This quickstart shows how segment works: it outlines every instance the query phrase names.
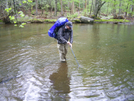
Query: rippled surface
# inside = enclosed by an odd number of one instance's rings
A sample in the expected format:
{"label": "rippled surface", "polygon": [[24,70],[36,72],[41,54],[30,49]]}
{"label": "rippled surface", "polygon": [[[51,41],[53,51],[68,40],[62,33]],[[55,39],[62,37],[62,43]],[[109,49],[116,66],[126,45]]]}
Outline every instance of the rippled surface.
{"label": "rippled surface", "polygon": [[67,57],[67,63],[60,63],[59,59],[58,50],[56,46],[56,40],[55,40],[47,36],[47,31],[53,24],[27,24],[25,28],[19,28],[12,25],[0,25],[0,90],[0,101],[110,101],[133,101],[134,99],[134,49],[134,31],[133,26],[125,25],[99,24],[90,25],[86,24],[75,24],[73,28],[74,30],[74,37],[73,50],[80,65],[79,69],[77,68],[77,64],[70,49],[69,49]]}

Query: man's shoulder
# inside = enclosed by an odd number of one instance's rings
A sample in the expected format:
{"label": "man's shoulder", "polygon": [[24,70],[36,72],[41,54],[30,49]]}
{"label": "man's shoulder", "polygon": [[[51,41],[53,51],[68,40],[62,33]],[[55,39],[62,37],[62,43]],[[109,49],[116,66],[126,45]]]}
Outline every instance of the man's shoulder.
{"label": "man's shoulder", "polygon": [[65,29],[64,28],[64,26],[62,26],[58,29],[61,30]]}

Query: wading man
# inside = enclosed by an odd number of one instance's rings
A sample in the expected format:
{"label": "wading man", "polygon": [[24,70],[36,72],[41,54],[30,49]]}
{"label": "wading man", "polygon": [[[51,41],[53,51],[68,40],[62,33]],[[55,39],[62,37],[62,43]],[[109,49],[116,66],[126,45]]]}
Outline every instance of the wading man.
{"label": "wading man", "polygon": [[[72,26],[72,22],[68,21],[70,22],[66,22],[64,26],[61,27],[58,31],[57,37],[58,43],[57,48],[58,46],[60,58],[60,61],[65,62],[66,60],[66,56],[68,48],[68,44],[71,48],[72,47],[73,37],[73,31]],[[70,43],[69,41],[70,38]]]}

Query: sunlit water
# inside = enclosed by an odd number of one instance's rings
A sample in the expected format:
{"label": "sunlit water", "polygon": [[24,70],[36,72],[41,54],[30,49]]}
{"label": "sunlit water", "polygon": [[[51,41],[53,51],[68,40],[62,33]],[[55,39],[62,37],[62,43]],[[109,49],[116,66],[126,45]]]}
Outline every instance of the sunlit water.
{"label": "sunlit water", "polygon": [[53,25],[51,24],[28,24],[23,28],[15,27],[12,25],[0,25],[0,101],[111,101],[134,101],[134,37],[134,25],[124,25],[102,24],[96,24],[92,25],[86,24],[74,24],[73,27],[74,31],[74,35],[73,50],[78,61],[80,65],[79,69],[76,61],[71,51],[72,50],[68,49],[67,60],[66,64],[59,61],[59,56],[57,47],[57,43],[55,39],[49,37],[47,34],[48,29]]}

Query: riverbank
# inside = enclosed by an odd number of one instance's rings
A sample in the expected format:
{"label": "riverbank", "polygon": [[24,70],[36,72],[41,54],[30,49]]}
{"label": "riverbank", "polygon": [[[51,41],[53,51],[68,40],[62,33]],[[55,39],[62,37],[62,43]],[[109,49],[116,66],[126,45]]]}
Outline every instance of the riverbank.
{"label": "riverbank", "polygon": [[99,20],[95,20],[95,23],[104,23],[117,24],[127,24],[131,23],[131,21],[126,19],[101,19]]}
{"label": "riverbank", "polygon": [[[53,23],[57,21],[57,19],[49,19],[39,18],[33,17],[35,18],[29,17],[26,16],[25,18],[18,18],[18,22],[21,23],[23,22],[28,23]],[[94,19],[94,23],[111,23],[115,24],[122,23],[130,23],[130,20],[124,19],[98,19],[100,20],[96,19],[98,20]],[[74,23],[82,23],[80,19],[80,17],[76,18],[67,18]]]}
{"label": "riverbank", "polygon": [[[23,18],[18,17],[20,18],[17,18],[17,22],[20,23],[54,23],[58,20],[56,18],[54,19],[47,19],[49,18],[46,19],[44,18],[32,17],[27,16]],[[130,20],[126,19],[94,19],[94,23],[102,23],[117,24],[134,24],[134,22]],[[84,23],[82,22],[81,22],[80,18],[76,18],[70,19],[70,18],[68,19],[74,23]],[[0,23],[0,24],[4,24],[1,20]],[[88,22],[86,23],[91,23],[89,22]]]}

